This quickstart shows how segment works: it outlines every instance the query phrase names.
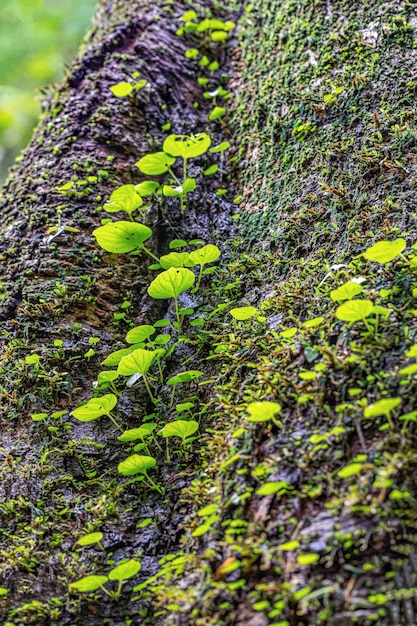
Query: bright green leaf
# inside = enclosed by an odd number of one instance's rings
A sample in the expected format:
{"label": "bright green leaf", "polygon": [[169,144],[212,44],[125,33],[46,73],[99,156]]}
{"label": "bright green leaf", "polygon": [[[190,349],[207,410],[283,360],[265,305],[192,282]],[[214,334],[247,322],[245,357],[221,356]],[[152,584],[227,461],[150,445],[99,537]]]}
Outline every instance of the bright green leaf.
{"label": "bright green leaf", "polygon": [[139,160],[136,165],[141,172],[147,175],[158,175],[166,173],[174,162],[175,162],[175,158],[170,156],[163,152],[158,152],[150,155],[146,155]]}
{"label": "bright green leaf", "polygon": [[153,280],[148,288],[148,294],[152,297],[157,299],[176,298],[192,286],[195,281],[195,276],[193,272],[185,268],[171,268],[161,273]]}
{"label": "bright green leaf", "polygon": [[93,231],[93,234],[101,248],[109,252],[116,253],[126,253],[141,247],[146,240],[152,235],[151,229],[144,225],[134,222],[122,221],[116,222],[109,222]]}
{"label": "bright green leaf", "polygon": [[366,259],[384,264],[390,262],[400,254],[402,253],[406,246],[406,242],[403,238],[399,238],[391,242],[384,240],[377,243],[370,247],[363,255]]}

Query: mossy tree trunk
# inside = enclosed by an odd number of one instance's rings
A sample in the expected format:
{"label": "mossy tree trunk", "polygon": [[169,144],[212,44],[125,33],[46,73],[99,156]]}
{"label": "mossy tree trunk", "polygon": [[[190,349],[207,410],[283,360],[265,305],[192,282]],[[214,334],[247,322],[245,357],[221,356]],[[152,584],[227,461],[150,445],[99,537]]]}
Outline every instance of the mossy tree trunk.
{"label": "mossy tree trunk", "polygon": [[[115,466],[124,455],[110,423],[72,427],[65,435],[31,424],[30,413],[71,408],[89,394],[101,360],[126,333],[126,321],[113,320],[123,301],[130,301],[129,316],[137,323],[149,322],[165,313],[145,296],[151,273],[141,257],[114,257],[100,253],[90,236],[103,215],[98,208],[116,185],[139,180],[134,163],[144,153],[161,145],[161,125],[171,121],[173,132],[205,131],[209,105],[196,81],[201,69],[183,53],[193,42],[174,35],[187,2],[148,4],[137,0],[131,4],[101,2],[95,24],[65,82],[47,99],[41,124],[5,188],[2,203],[1,247],[4,269],[2,387],[3,448],[1,526],[5,566],[0,583],[11,591],[3,599],[5,617],[26,623],[148,623],[265,625],[272,624],[413,624],[415,620],[415,452],[415,375],[400,373],[411,362],[406,353],[417,341],[415,300],[417,280],[410,247],[417,239],[415,200],[417,135],[415,114],[416,6],[411,1],[360,3],[301,0],[211,6],[216,16],[232,17],[231,9],[241,11],[238,52],[220,48],[221,73],[231,73],[235,97],[226,122],[213,126],[216,141],[233,134],[236,193],[218,197],[214,190],[229,178],[211,181],[194,198],[184,221],[173,203],[163,216],[159,207],[150,213],[155,253],[165,252],[170,237],[204,237],[223,247],[222,265],[201,298],[210,313],[219,304],[256,306],[259,318],[237,323],[220,309],[190,345],[198,346],[194,366],[208,371],[212,383],[198,388],[199,416],[207,431],[189,465],[160,465],[166,498],[135,485],[122,489]],[[129,603],[129,591],[119,604],[88,601],[66,593],[68,583],[90,572],[106,572],[109,560],[134,557],[142,550],[142,580],[161,572],[138,593],[141,599]],[[353,279],[363,286],[359,298],[388,309],[349,326],[335,314],[340,303],[330,291]],[[360,255],[376,241],[404,237],[406,254],[385,265],[367,261]],[[150,86],[127,101],[113,98],[108,88],[139,70]],[[247,405],[266,400],[280,403],[279,424],[248,422]],[[77,557],[74,538],[92,529],[103,530],[106,555],[94,550]],[[135,426],[135,415],[144,415],[145,398],[128,391],[119,403],[124,425]],[[394,411],[367,419],[366,407],[383,399],[400,399]],[[235,239],[230,242],[229,200],[242,191]],[[85,358],[91,336],[100,339],[91,362]],[[66,196],[55,190],[72,178],[77,186]],[[36,368],[24,362],[31,353],[41,356]],[[182,363],[175,355],[167,367],[175,373]],[[157,563],[166,553],[177,557],[172,561]]]}

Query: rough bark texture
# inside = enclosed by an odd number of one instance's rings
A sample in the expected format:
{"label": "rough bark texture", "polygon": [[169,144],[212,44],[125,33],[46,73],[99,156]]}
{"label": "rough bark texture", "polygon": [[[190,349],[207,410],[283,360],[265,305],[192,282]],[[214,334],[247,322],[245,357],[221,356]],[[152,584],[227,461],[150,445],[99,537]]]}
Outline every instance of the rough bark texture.
{"label": "rough bark texture", "polygon": [[[103,214],[94,210],[118,183],[140,180],[133,163],[150,147],[160,148],[160,126],[170,120],[176,133],[204,131],[209,107],[196,80],[198,64],[184,59],[184,49],[198,44],[193,37],[180,39],[174,33],[186,4],[101,3],[96,25],[65,83],[52,96],[41,125],[5,189],[3,202],[4,318],[3,390],[4,454],[1,513],[5,564],[0,583],[12,590],[3,600],[4,614],[11,623],[111,623],[251,626],[356,624],[407,625],[415,624],[416,570],[415,543],[416,491],[415,378],[399,372],[412,362],[404,352],[417,342],[415,268],[399,257],[385,266],[359,256],[377,240],[404,237],[409,247],[416,242],[415,204],[417,133],[415,114],[416,3],[379,0],[363,6],[342,0],[273,0],[258,5],[213,6],[216,16],[233,18],[232,9],[242,10],[239,53],[221,47],[221,74],[232,56],[235,98],[231,120],[210,130],[220,142],[233,130],[235,177],[243,194],[235,240],[229,241],[229,204],[214,193],[216,183],[207,183],[195,197],[183,221],[173,201],[167,214],[151,213],[156,253],[165,252],[169,237],[205,237],[223,246],[222,266],[201,297],[210,318],[203,332],[192,336],[189,346],[167,363],[167,372],[176,371],[183,359],[210,374],[212,385],[198,388],[199,415],[206,430],[188,467],[178,458],[169,466],[159,462],[167,496],[163,499],[136,484],[122,489],[115,467],[124,454],[109,424],[73,425],[67,437],[30,423],[29,413],[69,407],[88,395],[99,362],[127,330],[111,323],[124,297],[131,301],[134,323],[151,321],[164,312],[143,296],[151,275],[141,257],[117,258],[99,253],[89,234]],[[107,571],[109,561],[134,556],[142,550],[143,569],[135,583],[151,577],[132,602],[129,583],[119,604],[67,594],[67,584],[87,573]],[[361,298],[392,310],[349,325],[338,318],[331,290],[358,276],[365,278]],[[153,89],[140,92],[135,101],[114,100],[107,89],[138,69]],[[151,409],[145,397],[131,391],[124,393],[118,409],[129,428]],[[251,423],[246,410],[249,403],[265,400],[280,402],[279,423]],[[93,549],[79,555],[73,544],[79,532],[103,529],[106,555]],[[217,306],[256,305],[260,319],[238,323]],[[364,418],[365,407],[384,398],[400,398],[400,404],[387,415]],[[80,233],[65,232],[45,243],[61,204],[63,225],[77,227]],[[69,198],[53,191],[76,173],[80,186]],[[100,337],[97,362],[83,359],[91,336]],[[42,357],[37,371],[25,364],[25,356],[36,352]],[[256,491],[270,481],[274,492],[266,496]],[[63,338],[64,348],[53,347],[53,340]]]}
{"label": "rough bark texture", "polygon": [[[43,116],[31,142],[4,188],[1,201],[2,317],[1,400],[2,442],[1,525],[0,538],[3,562],[0,582],[10,590],[8,596],[0,599],[2,617],[17,623],[123,623],[130,617],[138,624],[137,610],[122,603],[87,603],[67,594],[68,583],[91,570],[94,560],[101,569],[109,558],[131,557],[143,550],[143,578],[156,572],[158,559],[178,548],[178,528],[186,510],[176,497],[185,479],[178,475],[166,499],[142,497],[141,490],[120,494],[117,479],[117,464],[124,456],[111,423],[82,424],[65,417],[72,425],[66,436],[61,423],[55,435],[29,418],[32,413],[71,410],[90,395],[102,359],[119,346],[130,325],[113,319],[125,299],[132,303],[127,316],[139,324],[162,318],[168,307],[147,297],[146,289],[152,277],[143,256],[111,255],[99,251],[90,234],[104,216],[101,206],[116,186],[143,180],[134,163],[147,152],[161,148],[161,126],[169,121],[177,134],[202,131],[210,107],[195,79],[195,64],[183,56],[187,43],[175,35],[179,17],[187,8],[187,2],[148,2],[141,0],[128,3],[101,1],[92,28],[66,79],[45,99]],[[156,254],[167,252],[169,239],[216,236],[229,229],[228,203],[206,188],[203,195],[196,193],[183,220],[175,200],[163,217],[158,204],[147,216],[153,230],[152,246]],[[78,556],[74,545],[81,529],[103,527],[107,528],[104,554]],[[138,425],[138,416],[153,411],[148,399],[131,392],[123,398],[124,427]],[[126,100],[113,97],[108,87],[128,79],[136,71],[149,82],[146,88]],[[135,526],[150,515],[156,523],[138,533]],[[40,356],[39,367],[27,366],[25,357],[34,353]],[[65,195],[55,190],[72,179],[76,186]],[[219,50],[217,57],[226,69],[226,52]],[[177,473],[175,464],[166,470],[165,480]],[[97,354],[89,360],[82,356],[93,346]],[[75,233],[61,228],[49,230],[58,225],[78,229]],[[96,346],[87,342],[92,336],[100,340]]]}

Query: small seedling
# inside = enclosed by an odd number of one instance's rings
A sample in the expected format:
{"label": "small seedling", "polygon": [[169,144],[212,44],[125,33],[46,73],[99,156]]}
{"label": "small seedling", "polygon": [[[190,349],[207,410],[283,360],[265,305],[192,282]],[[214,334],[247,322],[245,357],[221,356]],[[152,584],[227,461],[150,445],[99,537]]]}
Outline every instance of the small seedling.
{"label": "small seedling", "polygon": [[200,265],[200,270],[196,287],[195,289],[198,290],[202,278],[204,265],[215,262],[219,258],[221,253],[218,247],[212,244],[208,244],[194,251],[189,254],[189,261],[192,266]]}
{"label": "small seedling", "polygon": [[123,430],[117,422],[113,415],[111,413],[112,409],[117,405],[117,397],[113,394],[107,394],[98,398],[93,398],[83,405],[74,410],[71,414],[80,421],[85,422],[93,421],[104,415],[108,417],[119,430]]}
{"label": "small seedling", "polygon": [[182,383],[189,382],[198,378],[203,375],[203,372],[196,370],[191,370],[182,372],[168,379],[167,382],[168,385],[172,385],[173,387],[170,406],[172,407],[174,399],[175,392],[177,385]]}
{"label": "small seedling", "polygon": [[401,398],[385,398],[372,404],[365,408],[363,413],[365,418],[374,418],[382,416],[386,417],[391,430],[394,430],[394,425],[391,414],[394,409],[401,404],[402,401]]}
{"label": "small seedling", "polygon": [[260,401],[249,404],[246,410],[249,414],[248,420],[252,422],[262,422],[271,421],[279,428],[283,427],[282,426],[281,422],[275,418],[276,414],[281,412],[281,406],[279,403],[270,401]]}
{"label": "small seedling", "polygon": [[363,253],[364,258],[383,264],[388,263],[394,259],[402,253],[406,246],[406,242],[403,238],[399,238],[391,242],[384,240],[376,243]]}
{"label": "small seedling", "polygon": [[256,308],[252,306],[246,306],[244,307],[238,307],[234,308],[229,311],[233,318],[239,321],[245,321],[255,316],[258,312]]}
{"label": "small seedling", "polygon": [[167,462],[170,463],[170,458],[168,444],[168,439],[172,437],[179,437],[181,440],[181,445],[183,450],[187,455],[186,446],[190,441],[189,438],[198,430],[199,426],[197,422],[192,420],[191,421],[183,420],[176,420],[165,425],[158,433],[166,439]]}
{"label": "small seedling", "polygon": [[[121,593],[123,583],[136,575],[141,569],[141,562],[131,559],[121,563],[112,569],[107,576],[93,575],[87,576],[73,583],[70,583],[69,588],[70,591],[75,590],[84,593],[95,591],[100,589],[108,596],[115,600],[119,600]],[[116,591],[110,591],[103,586],[109,581],[115,581],[119,583]]]}
{"label": "small seedling", "polygon": [[152,402],[156,403],[156,400],[152,393],[147,375],[147,372],[154,363],[160,354],[160,350],[151,351],[139,348],[133,351],[130,355],[122,357],[119,363],[117,371],[120,375],[132,377],[138,374],[142,375],[145,385]]}
{"label": "small seedling", "polygon": [[159,260],[149,249],[144,246],[144,242],[151,237],[152,231],[148,226],[134,222],[123,221],[109,222],[93,231],[95,237],[99,246],[108,252],[115,253],[125,253],[142,250],[154,259],[159,262]]}
{"label": "small seedling", "polygon": [[104,551],[104,548],[101,542],[103,538],[103,533],[98,531],[91,533],[87,534],[80,538],[77,542],[77,544],[83,547],[84,547],[96,544],[100,547],[100,549]]}
{"label": "small seedling", "polygon": [[[153,432],[157,426],[157,422],[149,422],[137,428],[128,430],[122,433],[118,438],[121,442],[131,442],[135,441],[139,439],[142,443],[141,445],[148,455],[150,455],[150,451],[146,442],[145,439],[151,436]],[[139,451],[136,448],[135,446],[135,451]]]}
{"label": "small seedling", "polygon": [[156,466],[156,460],[151,456],[134,454],[129,457],[118,465],[118,472],[125,476],[132,476],[140,473],[142,480],[146,481],[150,487],[155,489],[162,494],[163,490],[160,485],[159,485],[152,480],[147,473],[148,470]]}
{"label": "small seedling", "polygon": [[159,274],[153,281],[148,288],[148,294],[155,299],[165,299],[174,298],[177,326],[177,328],[180,332],[183,317],[179,310],[178,297],[193,285],[195,281],[194,273],[190,270],[185,268],[171,268]]}
{"label": "small seedling", "polygon": [[143,201],[133,184],[128,184],[120,187],[113,191],[108,202],[103,205],[104,210],[110,213],[113,213],[122,211],[128,214],[131,221],[133,221],[132,215],[137,209],[143,205]]}

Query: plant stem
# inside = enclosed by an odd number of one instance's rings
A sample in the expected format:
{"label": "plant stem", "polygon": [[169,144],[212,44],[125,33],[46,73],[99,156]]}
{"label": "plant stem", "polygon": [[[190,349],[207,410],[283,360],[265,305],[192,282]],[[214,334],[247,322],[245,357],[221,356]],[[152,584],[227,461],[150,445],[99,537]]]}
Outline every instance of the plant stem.
{"label": "plant stem", "polygon": [[181,182],[180,181],[176,176],[172,170],[173,169],[169,168],[169,172],[174,179],[176,183],[180,186],[181,186]]}
{"label": "plant stem", "polygon": [[181,327],[181,321],[179,313],[178,301],[176,297],[174,299],[175,305],[175,309],[178,326],[178,330],[180,333]]}
{"label": "plant stem", "polygon": [[170,463],[171,461],[169,451],[168,438],[166,438],[166,449],[167,459],[167,463]]}
{"label": "plant stem", "polygon": [[172,393],[171,395],[170,408],[172,408],[174,400],[175,393],[176,387],[176,385],[173,385]]}
{"label": "plant stem", "polygon": [[204,265],[203,263],[200,265],[200,269],[197,284],[195,288],[197,291],[199,288],[202,277],[202,273]]}
{"label": "plant stem", "polygon": [[115,426],[122,432],[123,432],[123,430],[121,426],[120,426],[116,420],[111,414],[110,412],[106,414]]}
{"label": "plant stem", "polygon": [[141,249],[146,253],[152,258],[158,262],[159,264],[160,259],[155,255],[147,248],[143,245],[142,244]]}
{"label": "plant stem", "polygon": [[145,373],[143,373],[143,378],[146,388],[151,399],[154,404],[156,404],[156,400],[152,393],[151,389],[150,388],[149,382],[147,378]]}
{"label": "plant stem", "polygon": [[159,493],[163,494],[164,492],[164,490],[154,481],[150,478],[146,472],[144,472],[145,475],[149,482]]}

